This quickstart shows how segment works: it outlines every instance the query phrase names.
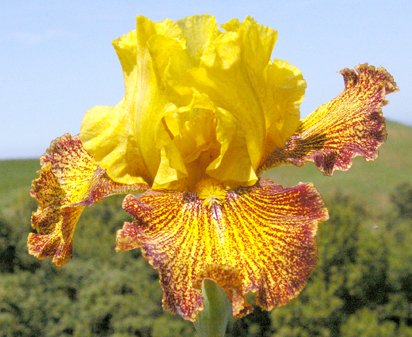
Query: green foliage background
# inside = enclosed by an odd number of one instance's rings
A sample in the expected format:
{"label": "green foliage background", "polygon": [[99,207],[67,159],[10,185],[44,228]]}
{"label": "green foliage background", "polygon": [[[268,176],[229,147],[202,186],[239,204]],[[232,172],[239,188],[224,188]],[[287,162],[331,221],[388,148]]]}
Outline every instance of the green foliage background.
{"label": "green foliage background", "polygon": [[[228,337],[259,337],[377,337],[412,336],[412,233],[412,179],[408,171],[412,162],[406,150],[412,146],[412,133],[410,128],[389,122],[389,142],[383,147],[380,159],[366,167],[364,162],[357,160],[352,171],[329,178],[323,177],[310,166],[298,170],[288,167],[275,169],[267,174],[276,182],[291,186],[299,181],[313,181],[323,194],[331,216],[330,220],[320,226],[318,234],[319,262],[306,287],[299,297],[286,306],[268,313],[257,309],[253,314],[231,324]],[[38,161],[0,161],[0,336],[120,336],[163,337],[194,336],[195,332],[191,324],[161,310],[161,292],[157,276],[138,252],[114,253],[114,233],[128,217],[121,209],[122,197],[110,198],[86,210],[75,233],[73,260],[62,268],[53,267],[49,261],[38,261],[27,254],[26,245],[30,215],[37,205],[28,196],[28,189],[38,167]]]}

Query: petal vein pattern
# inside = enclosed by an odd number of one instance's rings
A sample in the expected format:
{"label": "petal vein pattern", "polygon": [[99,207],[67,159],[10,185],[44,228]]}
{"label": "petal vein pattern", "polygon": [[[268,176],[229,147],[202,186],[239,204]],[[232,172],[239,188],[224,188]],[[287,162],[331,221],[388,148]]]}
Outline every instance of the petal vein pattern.
{"label": "petal vein pattern", "polygon": [[123,229],[117,232],[116,250],[123,251],[140,247],[151,265],[159,271],[161,284],[163,288],[163,303],[164,309],[180,314],[186,319],[195,320],[198,311],[204,308],[200,291],[202,279],[212,279],[223,288],[232,304],[234,317],[241,317],[250,312],[251,308],[244,296],[250,292],[256,292],[256,303],[266,310],[285,304],[297,295],[303,287],[317,260],[315,237],[318,223],[328,218],[327,212],[319,195],[311,184],[302,184],[288,189],[265,180],[261,180],[253,187],[248,187],[227,191],[223,198],[206,203],[194,192],[169,192],[165,193],[148,191],[139,197],[129,195],[125,199],[122,207],[136,219],[131,223],[125,223]]}
{"label": "petal vein pattern", "polygon": [[308,161],[312,161],[324,174],[329,175],[333,174],[334,170],[348,170],[352,163],[352,159],[357,156],[363,156],[367,161],[376,159],[379,147],[386,138],[385,124],[381,109],[386,104],[385,95],[394,92],[398,89],[391,75],[383,68],[377,68],[364,64],[357,66],[355,70],[345,69],[341,71],[345,82],[345,90],[333,100],[323,105],[303,120],[298,129],[287,141],[284,147],[276,150],[270,155],[260,169],[266,169],[284,163],[291,163],[298,166],[302,166]]}
{"label": "petal vein pattern", "polygon": [[142,191],[148,188],[144,185],[125,185],[113,182],[106,174],[104,169],[100,168],[89,154],[85,151],[79,138],[67,134],[54,141],[41,160],[41,168],[39,178],[33,181],[30,195],[38,201],[38,210],[32,214],[32,226],[39,233],[30,233],[28,239],[28,247],[29,253],[39,258],[52,258],[52,262],[57,266],[61,266],[71,258],[72,252],[72,239],[76,224],[84,208],[110,195],[129,193],[133,191]]}

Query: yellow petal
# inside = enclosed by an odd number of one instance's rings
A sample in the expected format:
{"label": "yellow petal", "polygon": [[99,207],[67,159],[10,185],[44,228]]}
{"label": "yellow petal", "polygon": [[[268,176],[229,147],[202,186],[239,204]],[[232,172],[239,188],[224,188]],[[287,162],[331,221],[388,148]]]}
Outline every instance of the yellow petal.
{"label": "yellow petal", "polygon": [[346,170],[350,168],[353,158],[360,155],[371,161],[377,157],[379,147],[386,138],[384,119],[381,110],[382,106],[386,104],[385,95],[398,90],[393,78],[384,68],[377,68],[365,64],[357,66],[355,70],[345,69],[341,71],[345,81],[345,90],[333,100],[323,105],[303,120],[295,134],[287,141],[284,148],[278,149],[272,153],[261,168],[266,168],[288,162],[300,166],[304,165],[308,161],[312,161],[324,174],[331,175],[334,170]]}
{"label": "yellow petal", "polygon": [[182,158],[178,150],[174,144],[170,143],[161,149],[161,159],[157,174],[154,181],[153,188],[158,189],[183,189],[187,186],[185,182],[183,186],[177,185],[181,180],[186,178],[188,174]]}
{"label": "yellow petal", "polygon": [[327,212],[319,195],[311,185],[303,184],[290,188],[283,188],[268,181],[262,181],[253,187],[227,191],[217,182],[208,180],[198,186],[198,192],[185,193],[175,192],[165,193],[149,191],[138,198],[129,194],[125,199],[123,205],[124,209],[135,217],[134,223],[125,223],[124,228],[117,233],[117,250],[127,250],[140,247],[151,265],[159,271],[163,292],[163,305],[165,309],[180,314],[186,319],[195,320],[198,312],[203,306],[200,288],[203,279],[211,279],[223,288],[232,304],[234,317],[240,317],[250,312],[251,307],[244,298],[248,292],[256,292],[256,301],[258,305],[267,310],[286,303],[296,296],[303,287],[316,262],[315,238],[318,222],[327,220]]}
{"label": "yellow petal", "polygon": [[[244,57],[244,53],[253,43],[249,40],[243,41],[242,32],[236,33],[232,32],[227,34],[223,34],[217,38],[208,53],[206,62],[202,63],[203,67],[192,70],[192,85],[197,87],[199,91],[207,94],[216,106],[229,112],[234,116],[234,119],[240,121],[235,127],[239,129],[239,133],[246,139],[247,149],[247,153],[239,153],[240,157],[248,156],[253,166],[258,164],[261,158],[263,148],[265,139],[265,119],[264,114],[261,108],[259,98],[255,90],[258,83],[259,79],[263,77],[263,70],[259,74],[260,78],[252,77],[255,75],[253,64],[268,63],[269,57],[260,61],[258,50],[256,56],[255,63],[252,64],[250,59]],[[232,156],[231,160],[238,161],[241,159]],[[213,56],[214,63],[210,65],[210,60]],[[262,57],[267,56],[263,53]]]}
{"label": "yellow petal", "polygon": [[218,156],[220,145],[217,139],[216,132],[216,124],[215,107],[205,95],[194,94],[192,102],[187,106],[183,106],[179,108],[171,109],[162,120],[163,132],[158,135],[158,146],[162,148],[162,157],[160,166],[155,181],[153,188],[169,188],[178,185],[173,185],[173,181],[184,181],[186,188],[192,189],[198,180],[204,177],[206,167]]}
{"label": "yellow petal", "polygon": [[70,207],[62,208],[62,204],[64,204],[64,191],[60,186],[55,175],[51,172],[51,165],[44,165],[40,173],[40,177],[34,181],[32,186],[31,195],[37,199],[39,204],[38,210],[31,215],[32,226],[40,234],[30,233],[27,241],[29,253],[40,259],[51,258],[53,262],[56,266],[60,266],[67,262],[72,256],[72,239],[76,224],[85,206]]}
{"label": "yellow petal", "polygon": [[156,74],[157,68],[153,61],[147,44],[159,33],[171,38],[176,38],[179,34],[179,27],[169,19],[157,24],[143,17],[137,17],[137,28],[138,34],[134,31],[121,37],[113,43],[122,65],[125,83],[125,97],[114,109],[97,107],[88,112],[83,121],[80,136],[88,152],[95,156],[100,164],[107,169],[109,176],[116,181],[127,184],[142,183],[142,181],[152,184],[160,163],[160,150],[156,145],[156,135],[162,115],[169,103],[159,86],[161,81]]}
{"label": "yellow petal", "polygon": [[236,187],[240,185],[250,186],[256,183],[258,179],[249,155],[246,137],[241,126],[241,122],[234,117],[230,112],[220,108],[216,111],[217,117],[216,135],[217,139],[220,144],[220,155],[208,166],[206,171],[207,175],[220,181],[224,182],[226,186]]}
{"label": "yellow petal", "polygon": [[220,33],[218,29],[217,24],[215,17],[207,15],[197,15],[193,16],[190,16],[176,22],[182,30],[182,33],[186,42],[186,48],[187,52],[190,57],[193,64],[198,65],[202,56],[204,52],[210,45],[213,41]]}
{"label": "yellow petal", "polygon": [[[277,37],[277,32],[267,27],[258,24],[249,17],[242,23],[234,19],[222,26],[229,32],[220,34],[204,53],[200,67],[190,70],[190,83],[202,93],[206,93],[218,109],[218,128],[217,133],[221,146],[220,156],[207,169],[207,175],[224,180],[229,186],[235,182],[239,185],[252,185],[257,181],[256,171],[263,159],[276,148],[282,146],[287,138],[295,131],[299,121],[299,105],[302,99],[305,87],[305,83],[299,70],[283,61],[270,62],[270,56]],[[233,117],[229,118],[230,113]]]}
{"label": "yellow petal", "polygon": [[220,180],[228,186],[253,185],[257,180],[256,171],[268,154],[283,144],[297,126],[299,118],[299,105],[303,95],[305,84],[299,71],[283,61],[270,62],[270,57],[278,32],[258,24],[248,16],[243,23],[233,19],[222,26],[227,32],[220,32],[213,16],[203,15],[189,17],[175,22],[167,20],[156,23],[144,17],[137,17],[137,29],[113,41],[123,69],[125,85],[125,96],[115,108],[97,107],[87,113],[82,125],[80,136],[86,148],[114,181],[127,184],[147,182],[156,189],[191,189],[199,180],[209,176]]}
{"label": "yellow petal", "polygon": [[275,149],[283,147],[287,139],[295,132],[299,125],[300,113],[300,105],[304,97],[306,87],[306,83],[299,69],[282,60],[275,60],[266,68],[266,89],[264,97],[262,99],[266,108],[265,112],[267,137],[262,161]]}
{"label": "yellow petal", "polygon": [[32,227],[37,230],[38,234],[33,233],[29,234],[28,241],[29,253],[39,258],[52,258],[52,262],[59,267],[70,259],[72,251],[72,239],[76,224],[85,206],[90,205],[109,195],[127,193],[134,191],[141,191],[147,189],[147,185],[143,184],[135,185],[124,185],[113,182],[85,150],[80,140],[67,134],[55,140],[41,159],[40,177],[32,182],[31,196],[37,199],[39,205],[37,211],[32,214]]}
{"label": "yellow petal", "polygon": [[110,177],[116,177],[116,181],[120,183],[131,184],[139,184],[152,181],[151,177],[140,152],[136,139],[133,134],[131,119],[129,114],[125,113],[126,109],[123,109],[123,103],[119,103],[117,107],[98,106],[91,109],[87,112],[83,120],[81,128],[80,137],[86,150],[91,153],[101,167],[107,168],[107,172]]}

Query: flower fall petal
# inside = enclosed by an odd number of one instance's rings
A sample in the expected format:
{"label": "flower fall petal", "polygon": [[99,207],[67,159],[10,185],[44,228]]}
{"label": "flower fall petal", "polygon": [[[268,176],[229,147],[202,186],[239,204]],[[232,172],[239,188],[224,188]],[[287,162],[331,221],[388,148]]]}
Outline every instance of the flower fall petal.
{"label": "flower fall petal", "polygon": [[255,186],[228,190],[206,183],[196,192],[160,192],[149,190],[139,197],[128,195],[125,199],[122,207],[136,219],[131,223],[125,223],[123,229],[118,231],[117,236],[116,249],[122,251],[140,247],[151,265],[159,271],[161,284],[163,288],[163,305],[164,309],[177,313],[189,320],[195,320],[199,310],[204,309],[200,290],[203,279],[211,279],[223,288],[231,303],[234,317],[241,317],[250,312],[251,308],[244,296],[250,292],[256,293],[256,304],[267,310],[285,304],[297,295],[303,287],[317,260],[315,237],[318,223],[328,218],[327,212],[319,195],[312,185],[304,183],[288,189],[265,180],[260,180]]}
{"label": "flower fall petal", "polygon": [[70,259],[72,252],[72,239],[76,224],[85,206],[90,205],[109,195],[141,191],[147,189],[147,185],[124,185],[111,181],[104,170],[97,165],[92,157],[85,151],[79,138],[67,134],[54,141],[41,160],[40,177],[32,182],[31,194],[38,202],[38,210],[32,214],[32,227],[37,230],[38,234],[30,233],[28,239],[28,247],[29,253],[39,258],[52,258],[52,262],[57,266],[61,266]]}
{"label": "flower fall petal", "polygon": [[298,166],[302,166],[308,161],[312,161],[325,175],[330,175],[336,170],[346,170],[350,168],[353,158],[360,155],[369,160],[373,160],[377,157],[378,149],[386,138],[385,125],[381,110],[382,106],[386,104],[385,95],[398,90],[392,76],[383,68],[377,68],[364,64],[357,66],[355,70],[345,69],[341,70],[345,83],[345,90],[333,100],[321,106],[302,121],[297,131],[289,138],[284,147],[276,150],[265,161],[260,169],[264,169],[284,163],[291,163]]}

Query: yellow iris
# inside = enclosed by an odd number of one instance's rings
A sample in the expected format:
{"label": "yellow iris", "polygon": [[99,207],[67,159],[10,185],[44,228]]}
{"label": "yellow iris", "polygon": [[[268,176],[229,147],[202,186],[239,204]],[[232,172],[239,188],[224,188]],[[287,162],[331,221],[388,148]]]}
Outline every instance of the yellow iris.
{"label": "yellow iris", "polygon": [[255,184],[258,179],[256,171],[267,155],[276,148],[281,147],[299,125],[299,105],[303,97],[306,85],[300,72],[297,68],[281,60],[269,60],[278,32],[258,24],[248,16],[243,23],[235,19],[222,25],[223,32],[219,30],[214,17],[205,15],[185,18],[176,22],[168,20],[155,23],[144,17],[137,17],[137,29],[113,41],[122,66],[125,83],[125,96],[116,107],[96,107],[88,111],[82,125],[80,137],[87,151],[93,155],[114,181],[129,184],[146,182],[156,189],[168,189],[193,190],[194,185],[203,178],[212,177],[231,187]]}
{"label": "yellow iris", "polygon": [[144,17],[137,17],[137,29],[113,41],[124,73],[125,95],[115,107],[97,106],[86,113],[79,136],[65,135],[54,141],[41,160],[40,177],[33,182],[31,193],[40,205],[32,217],[32,226],[38,233],[29,234],[28,251],[39,258],[50,258],[59,267],[70,259],[75,226],[84,208],[112,194],[145,192],[141,196],[127,195],[122,207],[134,217],[117,232],[116,249],[120,251],[139,248],[152,266],[158,270],[163,291],[163,307],[193,321],[204,306],[200,290],[203,279],[211,279],[222,287],[232,305],[233,316],[240,317],[252,310],[245,295],[255,292],[257,305],[268,310],[287,303],[301,291],[316,263],[316,233],[318,224],[328,218],[327,211],[316,189],[309,183],[286,188],[258,177],[262,170],[286,163],[300,166],[311,160],[324,174],[330,175],[336,170],[348,170],[354,157],[360,155],[369,160],[374,160],[386,134],[381,108],[386,103],[385,95],[397,90],[396,83],[386,69],[365,65],[342,70],[346,88],[336,98],[321,106],[303,120],[299,120],[299,106],[304,96],[305,82],[299,70],[285,61],[270,59],[278,33],[248,17],[242,22],[233,18],[219,29],[214,16],[192,16],[176,22],[169,20],[156,23]]}

